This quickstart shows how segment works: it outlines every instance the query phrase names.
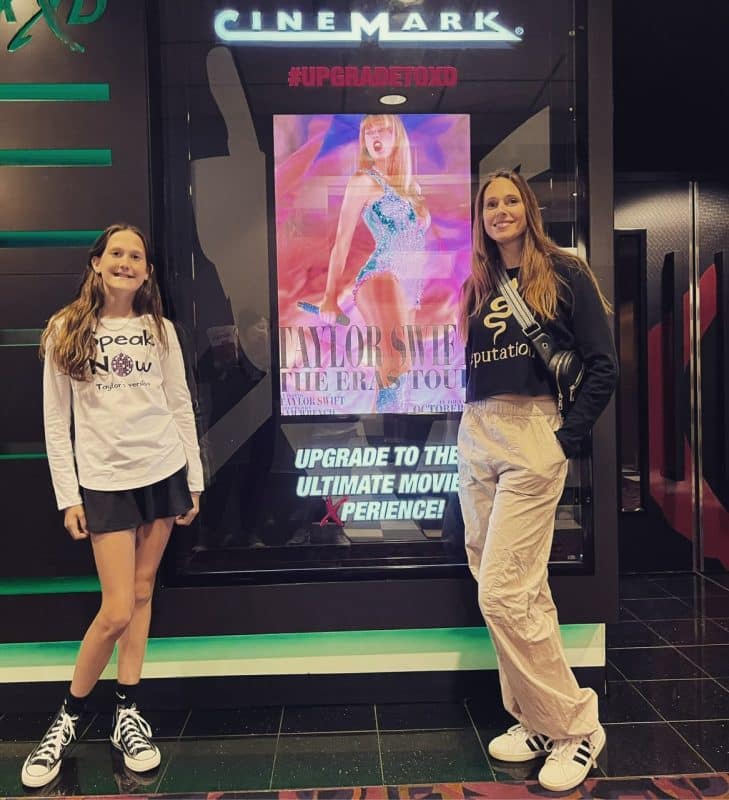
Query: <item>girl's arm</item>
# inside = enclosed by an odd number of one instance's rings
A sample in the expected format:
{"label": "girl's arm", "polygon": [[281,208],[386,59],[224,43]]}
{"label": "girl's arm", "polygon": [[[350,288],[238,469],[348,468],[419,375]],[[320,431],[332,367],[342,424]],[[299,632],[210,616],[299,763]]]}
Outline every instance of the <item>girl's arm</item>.
{"label": "girl's arm", "polygon": [[72,393],[70,376],[59,373],[53,359],[53,341],[49,338],[44,358],[43,375],[43,411],[46,448],[53,486],[58,508],[61,510],[82,504],[76,470],[71,435],[71,403]]}
{"label": "girl's arm", "polygon": [[363,208],[371,193],[373,184],[373,180],[367,175],[354,175],[349,181],[346,188],[340,212],[335,241],[330,255],[325,293],[320,305],[320,312],[343,313],[337,302],[341,287],[340,283],[351,245],[354,232]]}
{"label": "girl's arm", "polygon": [[187,383],[183,358],[176,330],[169,320],[164,319],[168,343],[167,352],[162,354],[160,361],[163,375],[163,385],[169,408],[174,417],[187,459],[187,476],[188,486],[191,493],[201,493],[204,488],[204,477],[200,454],[197,432],[189,388]]}

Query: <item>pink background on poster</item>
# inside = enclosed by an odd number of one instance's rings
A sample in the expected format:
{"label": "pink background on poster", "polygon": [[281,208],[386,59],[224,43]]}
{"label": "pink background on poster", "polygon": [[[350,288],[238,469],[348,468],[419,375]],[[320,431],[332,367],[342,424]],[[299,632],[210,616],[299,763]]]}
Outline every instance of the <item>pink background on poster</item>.
{"label": "pink background on poster", "polygon": [[[318,304],[324,294],[330,253],[334,241],[342,199],[348,180],[357,170],[359,115],[278,115],[274,117],[274,142],[279,330],[324,325],[317,316],[297,308],[297,300]],[[420,186],[431,217],[422,264],[422,301],[413,321],[419,326],[439,326],[456,323],[459,290],[470,269],[471,232],[470,205],[471,187],[469,115],[400,115],[410,139],[414,176]],[[437,380],[446,367],[432,365],[433,340],[427,335],[424,359],[413,367],[430,373],[432,388],[427,387],[421,374],[418,387],[409,387],[401,412],[428,413],[460,410],[465,395],[460,382],[464,366],[463,346],[456,334],[451,334],[451,343],[455,345],[447,369],[452,370],[447,379]],[[375,389],[324,392],[339,397],[336,405],[327,405],[316,391],[282,391],[282,415],[318,415],[375,413]],[[362,219],[357,226],[343,274],[343,282],[349,287],[373,250],[374,240]],[[349,289],[340,294],[340,304],[353,325],[365,325]],[[287,346],[289,364],[294,356],[293,337],[280,338],[280,347]],[[337,350],[340,355],[347,327],[337,326]],[[370,386],[374,383],[374,368],[363,368]],[[286,380],[288,388],[294,387],[290,376]]]}

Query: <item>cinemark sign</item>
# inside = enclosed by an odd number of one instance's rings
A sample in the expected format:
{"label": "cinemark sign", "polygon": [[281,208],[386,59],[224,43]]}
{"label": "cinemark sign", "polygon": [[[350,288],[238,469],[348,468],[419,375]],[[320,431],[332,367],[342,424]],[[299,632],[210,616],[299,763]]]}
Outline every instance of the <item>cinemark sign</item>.
{"label": "cinemark sign", "polygon": [[408,13],[403,22],[393,29],[389,12],[381,12],[371,17],[359,12],[350,12],[347,27],[340,26],[344,16],[327,10],[306,16],[299,10],[270,12],[252,11],[243,17],[238,11],[227,9],[217,13],[214,22],[215,32],[221,41],[236,44],[282,44],[291,45],[320,43],[353,44],[375,40],[381,44],[403,45],[408,44],[427,44],[431,46],[452,46],[460,44],[480,45],[521,42],[524,31],[518,26],[512,31],[497,21],[498,11],[477,11],[469,15],[448,11],[426,18],[419,12]]}

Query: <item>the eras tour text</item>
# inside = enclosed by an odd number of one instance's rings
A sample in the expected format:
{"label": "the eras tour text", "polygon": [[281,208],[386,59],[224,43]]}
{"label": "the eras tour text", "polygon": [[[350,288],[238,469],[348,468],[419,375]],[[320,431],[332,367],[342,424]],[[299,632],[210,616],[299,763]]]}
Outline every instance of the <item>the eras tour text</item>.
{"label": "the eras tour text", "polygon": [[[358,392],[381,388],[376,368],[382,364],[383,333],[378,327],[351,325],[345,329],[330,325],[281,327],[280,337],[281,392]],[[412,388],[435,389],[441,387],[459,389],[465,386],[465,368],[453,365],[459,352],[455,324],[437,325],[405,325],[393,330],[390,339],[392,347],[400,355],[403,365],[407,365],[407,381]]]}

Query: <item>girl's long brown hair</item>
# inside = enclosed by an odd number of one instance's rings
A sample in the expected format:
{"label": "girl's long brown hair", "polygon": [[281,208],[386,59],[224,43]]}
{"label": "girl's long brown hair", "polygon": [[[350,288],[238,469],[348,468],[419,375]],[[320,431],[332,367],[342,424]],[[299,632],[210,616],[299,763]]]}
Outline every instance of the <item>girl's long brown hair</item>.
{"label": "girl's long brown hair", "polygon": [[554,267],[555,260],[566,263],[585,272],[593,282],[606,312],[611,312],[611,306],[603,294],[590,267],[584,260],[561,249],[544,231],[541,214],[535,194],[525,179],[517,172],[506,170],[490,173],[476,196],[473,224],[473,243],[471,273],[464,283],[461,293],[458,326],[461,336],[467,339],[469,319],[480,313],[496,289],[495,267],[500,263],[504,267],[516,266],[503,264],[498,246],[485,232],[483,217],[485,192],[495,178],[507,178],[517,187],[525,208],[526,223],[520,268],[520,291],[529,308],[544,319],[553,319],[557,312],[560,284],[567,288]]}
{"label": "girl's long brown hair", "polygon": [[93,260],[103,254],[111,237],[119,231],[130,231],[138,236],[142,242],[149,274],[147,279],[137,291],[133,301],[133,311],[138,315],[147,315],[152,318],[158,339],[163,348],[167,348],[167,339],[162,317],[162,301],[151,258],[151,251],[146,236],[136,227],[122,222],[107,227],[91,247],[75,299],[52,316],[42,335],[39,354],[44,359],[50,340],[53,363],[61,372],[76,380],[91,380],[89,363],[96,355],[96,345],[94,336],[104,302],[104,292],[102,280],[93,268]]}
{"label": "girl's long brown hair", "polygon": [[366,172],[374,166],[374,162],[366,147],[365,132],[370,126],[381,126],[394,131],[394,144],[393,151],[388,159],[386,179],[397,193],[411,202],[419,216],[425,216],[424,202],[419,188],[413,176],[412,155],[408,135],[403,123],[399,116],[391,114],[381,114],[365,116],[360,124],[358,168],[359,172]]}

